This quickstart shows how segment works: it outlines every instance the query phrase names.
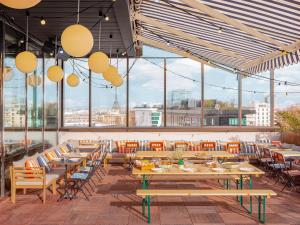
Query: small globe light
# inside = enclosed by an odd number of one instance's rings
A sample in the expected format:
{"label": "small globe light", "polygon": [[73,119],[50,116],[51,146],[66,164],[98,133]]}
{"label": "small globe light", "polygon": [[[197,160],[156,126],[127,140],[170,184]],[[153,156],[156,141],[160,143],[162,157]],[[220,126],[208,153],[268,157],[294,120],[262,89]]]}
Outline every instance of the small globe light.
{"label": "small globe light", "polygon": [[52,66],[48,68],[47,75],[49,79],[50,80],[54,82],[58,82],[62,80],[64,75],[64,73],[61,67],[59,66]]}
{"label": "small globe light", "polygon": [[67,77],[67,84],[71,87],[75,87],[79,85],[80,81],[79,77],[75,74],[73,73],[71,74]]}
{"label": "small globe light", "polygon": [[111,84],[116,87],[118,87],[122,85],[123,83],[123,78],[119,75],[112,78],[114,79],[111,80]]}
{"label": "small globe light", "polygon": [[24,73],[30,73],[34,71],[36,69],[37,65],[37,60],[36,56],[32,53],[28,51],[23,51],[17,55],[15,61],[17,69]]}
{"label": "small globe light", "polygon": [[95,52],[89,57],[88,62],[89,67],[92,72],[98,73],[102,73],[106,71],[109,67],[109,59],[107,55],[105,53],[101,52]]}
{"label": "small globe light", "polygon": [[118,76],[118,72],[117,68],[111,65],[109,65],[109,67],[103,74],[103,78],[107,81],[111,82],[114,78],[114,77]]}
{"label": "small globe light", "polygon": [[42,1],[40,0],[1,0],[1,3],[6,6],[11,8],[18,9],[25,9],[30,8],[36,5],[40,2]]}
{"label": "small globe light", "polygon": [[7,67],[4,68],[3,79],[4,81],[8,81],[12,80],[13,76],[13,70],[12,68],[7,66]]}
{"label": "small globe light", "polygon": [[40,76],[35,75],[31,75],[27,77],[27,84],[33,87],[38,86],[41,84],[42,80]]}
{"label": "small globe light", "polygon": [[93,47],[94,42],[93,37],[93,36],[90,30],[83,26],[79,24],[75,24],[66,28],[63,32],[61,36],[61,43],[63,48],[70,56],[77,57],[82,57],[89,53]]}

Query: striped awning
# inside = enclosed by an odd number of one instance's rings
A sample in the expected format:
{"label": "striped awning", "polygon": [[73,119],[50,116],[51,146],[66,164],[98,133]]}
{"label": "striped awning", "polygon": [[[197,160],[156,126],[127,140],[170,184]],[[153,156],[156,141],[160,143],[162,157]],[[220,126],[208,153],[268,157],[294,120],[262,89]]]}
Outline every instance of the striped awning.
{"label": "striped awning", "polygon": [[[207,62],[211,62],[237,70],[255,74],[260,72],[278,68],[299,62],[300,56],[300,1],[292,0],[176,0],[135,0],[133,9],[133,13],[136,26],[136,39],[150,40],[164,45],[171,46],[181,51],[187,52]],[[163,29],[162,26],[166,26],[182,33],[175,33],[171,30]],[[226,16],[225,20],[222,15]],[[238,25],[242,24],[243,28]]]}

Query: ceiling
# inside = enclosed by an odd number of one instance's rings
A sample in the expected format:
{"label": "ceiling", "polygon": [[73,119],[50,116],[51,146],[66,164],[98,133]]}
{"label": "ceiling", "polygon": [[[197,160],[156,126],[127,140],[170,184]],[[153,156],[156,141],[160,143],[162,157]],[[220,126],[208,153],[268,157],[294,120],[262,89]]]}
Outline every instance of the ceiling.
{"label": "ceiling", "polygon": [[[105,52],[109,55],[111,50],[112,57],[116,55],[118,49],[120,56],[122,52],[127,51],[128,56],[134,56],[133,40],[132,36],[128,5],[126,0],[118,0],[114,1],[110,0],[80,0],[80,23],[88,28],[92,31],[94,38],[94,46],[93,51],[98,51],[99,33],[99,12],[100,10],[103,15],[109,16],[109,22],[102,19],[101,46],[101,50]],[[43,43],[51,38],[55,40],[56,35],[59,39],[64,29],[70,25],[76,23],[77,17],[77,0],[41,0],[43,1],[34,7],[29,9],[29,33],[38,40]],[[13,18],[13,23],[25,31],[26,25],[26,10],[18,10],[7,8],[0,4],[0,10],[1,8],[9,19]],[[40,22],[42,16],[46,21],[46,25],[42,26]],[[113,38],[109,38],[111,34]]]}

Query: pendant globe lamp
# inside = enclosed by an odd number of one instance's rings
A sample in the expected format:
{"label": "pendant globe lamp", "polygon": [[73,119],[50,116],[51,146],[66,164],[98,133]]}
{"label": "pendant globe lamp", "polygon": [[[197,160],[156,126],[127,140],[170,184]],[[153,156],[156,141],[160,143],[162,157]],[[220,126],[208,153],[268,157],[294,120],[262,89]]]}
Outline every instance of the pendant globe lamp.
{"label": "pendant globe lamp", "polygon": [[116,87],[120,87],[123,83],[123,79],[121,75],[119,74],[116,76],[112,77],[111,84]]}
{"label": "pendant globe lamp", "polygon": [[[52,65],[54,66],[49,67],[47,71],[47,75],[48,79],[52,81],[58,83],[56,82],[60,82],[63,78],[64,76],[64,72],[63,70],[60,66],[56,65]],[[57,38],[56,36],[55,47],[55,61],[57,61]]]}
{"label": "pendant globe lamp", "polygon": [[26,50],[20,53],[16,56],[15,63],[18,70],[24,73],[30,73],[34,71],[36,69],[37,65],[37,59],[35,55],[32,52],[28,51],[28,22],[29,14],[27,11],[26,16]]}
{"label": "pendant globe lamp", "polygon": [[82,57],[86,55],[92,50],[94,41],[93,36],[90,30],[84,26],[83,26],[79,24],[80,4],[80,0],[78,0],[77,15],[77,24],[75,24],[71,25],[64,30],[61,36],[61,43],[64,50],[65,52],[71,56],[76,57]]}
{"label": "pendant globe lamp", "polygon": [[14,9],[27,9],[32,7],[36,5],[42,1],[40,0],[1,0],[1,3],[6,6]]}
{"label": "pendant globe lamp", "polygon": [[80,81],[79,77],[77,77],[79,76],[75,74],[75,70],[74,67],[75,63],[73,59],[73,71],[67,78],[67,84],[71,87],[75,87],[79,85]]}
{"label": "pendant globe lamp", "polygon": [[112,82],[112,79],[113,81],[115,77],[119,76],[118,73],[118,71],[116,67],[111,65],[109,65],[109,68],[103,73],[103,77],[106,81],[111,82]]}
{"label": "pendant globe lamp", "polygon": [[102,29],[101,22],[103,21],[101,21],[103,17],[102,18],[102,13],[99,13],[100,18],[99,19],[99,28],[98,47],[98,51],[93,53],[90,57],[89,56],[88,63],[89,67],[92,72],[100,74],[106,71],[109,67],[109,59],[108,57],[105,53],[100,51],[101,47],[100,48],[101,34],[101,27]]}

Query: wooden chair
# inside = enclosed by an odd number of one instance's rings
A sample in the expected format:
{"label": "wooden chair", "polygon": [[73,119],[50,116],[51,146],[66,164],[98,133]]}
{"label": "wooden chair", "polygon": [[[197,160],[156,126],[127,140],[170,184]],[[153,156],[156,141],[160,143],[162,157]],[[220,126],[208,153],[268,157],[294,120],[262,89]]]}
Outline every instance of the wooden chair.
{"label": "wooden chair", "polygon": [[56,194],[56,186],[57,176],[52,174],[45,174],[45,168],[43,167],[33,167],[29,168],[23,167],[11,167],[10,169],[11,183],[11,199],[12,203],[16,203],[16,190],[19,189],[24,189],[22,190],[31,189],[42,189],[42,198],[44,205],[46,202],[46,189],[50,187],[52,184],[52,190],[53,194]]}
{"label": "wooden chair", "polygon": [[231,153],[232,154],[239,154],[240,152],[241,146],[240,142],[227,142],[226,144],[226,148],[227,152]]}
{"label": "wooden chair", "polygon": [[178,150],[178,149],[186,151],[190,150],[191,143],[189,142],[181,141],[183,142],[175,142],[174,145],[174,150]]}
{"label": "wooden chair", "polygon": [[164,151],[165,149],[165,145],[164,141],[154,141],[149,143],[149,147],[151,150],[158,151]]}
{"label": "wooden chair", "polygon": [[216,142],[206,141],[202,142],[201,143],[201,150],[204,151],[215,151],[216,147]]}
{"label": "wooden chair", "polygon": [[271,141],[271,144],[272,146],[281,147],[282,144],[281,141]]}

